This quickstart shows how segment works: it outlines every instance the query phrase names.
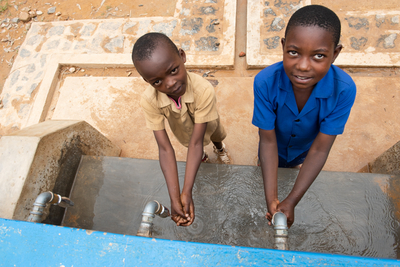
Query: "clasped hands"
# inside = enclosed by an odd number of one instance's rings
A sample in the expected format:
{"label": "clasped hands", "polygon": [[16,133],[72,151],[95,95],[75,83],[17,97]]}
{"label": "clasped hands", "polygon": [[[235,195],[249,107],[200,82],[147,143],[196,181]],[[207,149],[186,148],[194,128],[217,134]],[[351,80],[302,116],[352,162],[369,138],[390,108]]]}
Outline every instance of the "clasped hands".
{"label": "clasped hands", "polygon": [[182,193],[178,199],[171,199],[171,219],[175,222],[177,226],[190,226],[193,222],[195,217],[194,212],[194,205],[192,197],[192,195],[187,193]]}

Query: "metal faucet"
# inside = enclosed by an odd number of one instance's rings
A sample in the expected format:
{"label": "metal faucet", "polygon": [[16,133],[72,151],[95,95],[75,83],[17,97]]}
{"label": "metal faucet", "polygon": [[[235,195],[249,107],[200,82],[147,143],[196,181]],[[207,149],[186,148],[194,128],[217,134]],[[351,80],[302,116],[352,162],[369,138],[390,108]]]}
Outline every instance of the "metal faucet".
{"label": "metal faucet", "polygon": [[273,215],[272,219],[272,223],[274,227],[275,232],[274,239],[275,237],[273,249],[284,250],[288,250],[288,233],[287,218],[285,214],[281,212],[277,212]]}
{"label": "metal faucet", "polygon": [[45,192],[40,194],[36,199],[33,205],[34,205],[33,209],[31,211],[27,221],[32,222],[40,222],[42,221],[41,216],[42,218],[44,208],[45,208],[47,203],[51,203],[51,204],[60,206],[65,208],[71,206],[75,205],[74,204],[70,199],[66,197],[62,197],[58,194],[55,194],[49,191],[50,192]]}
{"label": "metal faucet", "polygon": [[170,214],[169,210],[165,206],[154,200],[147,203],[142,214],[142,221],[140,225],[139,229],[137,233],[138,236],[148,237],[152,237],[152,232],[153,220],[155,216],[156,215],[157,215],[162,218],[165,218],[171,215]]}

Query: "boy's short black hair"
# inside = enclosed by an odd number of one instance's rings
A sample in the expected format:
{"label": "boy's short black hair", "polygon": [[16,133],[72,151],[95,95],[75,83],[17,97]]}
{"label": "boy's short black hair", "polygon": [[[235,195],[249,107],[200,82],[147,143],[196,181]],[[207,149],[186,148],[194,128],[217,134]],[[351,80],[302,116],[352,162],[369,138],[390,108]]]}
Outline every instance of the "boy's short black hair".
{"label": "boy's short black hair", "polygon": [[294,13],[289,20],[285,32],[285,37],[291,28],[298,26],[302,26],[306,27],[311,26],[317,26],[326,30],[332,33],[334,43],[336,48],[339,42],[341,31],[341,24],[339,19],[337,15],[333,11],[326,7],[319,5],[309,5],[301,8]]}
{"label": "boy's short black hair", "polygon": [[165,35],[165,34],[157,32],[150,32],[140,37],[136,42],[133,47],[132,56],[132,60],[134,64],[137,61],[141,61],[150,59],[155,49],[160,45],[168,45],[172,52],[176,52],[179,56],[179,51],[176,45],[172,42],[170,38]]}

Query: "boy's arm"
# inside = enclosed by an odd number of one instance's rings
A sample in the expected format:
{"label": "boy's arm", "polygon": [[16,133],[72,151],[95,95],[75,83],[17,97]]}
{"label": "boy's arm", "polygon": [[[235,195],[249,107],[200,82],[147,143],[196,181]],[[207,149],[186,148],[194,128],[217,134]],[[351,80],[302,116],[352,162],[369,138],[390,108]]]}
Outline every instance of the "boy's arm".
{"label": "boy's arm", "polygon": [[178,175],[176,160],[174,150],[170,142],[168,135],[165,130],[153,131],[156,140],[158,145],[159,151],[159,159],[161,168],[165,178],[170,198],[171,204],[171,218],[179,225],[188,222],[184,215],[180,198],[180,191]]}
{"label": "boy's arm", "polygon": [[336,135],[329,135],[319,132],[311,147],[301,168],[293,188],[287,197],[284,201],[278,205],[278,210],[282,211],[287,216],[288,220],[288,225],[289,227],[293,224],[294,220],[294,208],[298,203],[319,174],[323,167],[326,161],[329,154],[331,148],[335,140]]}
{"label": "boy's arm", "polygon": [[194,206],[192,196],[192,190],[197,172],[200,165],[203,153],[203,141],[207,126],[207,123],[195,123],[194,126],[192,135],[189,143],[188,150],[186,165],[185,176],[184,184],[181,196],[181,200],[186,218],[188,218],[188,222],[183,224],[183,226],[188,226],[192,224],[194,220]]}
{"label": "boy's arm", "polygon": [[[278,169],[278,163],[279,163],[277,142],[276,137],[275,130],[264,130],[259,128],[260,142],[259,152],[261,169],[263,178],[265,196],[267,205],[268,212],[265,217],[271,222],[272,215],[277,211],[277,205],[279,204],[278,195],[277,175]],[[269,225],[272,223],[269,221]]]}

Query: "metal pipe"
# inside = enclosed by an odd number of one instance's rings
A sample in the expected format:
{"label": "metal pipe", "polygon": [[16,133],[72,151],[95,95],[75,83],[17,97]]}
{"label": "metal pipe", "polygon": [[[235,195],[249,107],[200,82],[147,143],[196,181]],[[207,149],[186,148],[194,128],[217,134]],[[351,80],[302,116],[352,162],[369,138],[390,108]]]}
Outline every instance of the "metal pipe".
{"label": "metal pipe", "polygon": [[166,218],[170,215],[169,211],[165,206],[154,200],[147,203],[142,214],[142,220],[139,229],[137,233],[138,236],[151,237],[152,237],[152,230],[153,222],[155,215],[157,215],[162,218]]}
{"label": "metal pipe", "polygon": [[47,203],[53,204],[54,205],[58,205],[65,208],[69,206],[73,206],[74,204],[70,199],[65,197],[61,197],[59,194],[55,194],[49,191],[50,192],[45,192],[40,194],[36,199],[33,205],[34,206],[30,213],[29,217],[28,217],[27,221],[32,222],[40,222],[42,221],[41,216],[42,218],[44,208],[45,208]]}
{"label": "metal pipe", "polygon": [[287,218],[285,214],[281,212],[277,212],[273,215],[272,219],[272,223],[274,226],[275,233],[274,238],[274,244],[273,248],[275,249],[282,250],[288,250],[288,233]]}

